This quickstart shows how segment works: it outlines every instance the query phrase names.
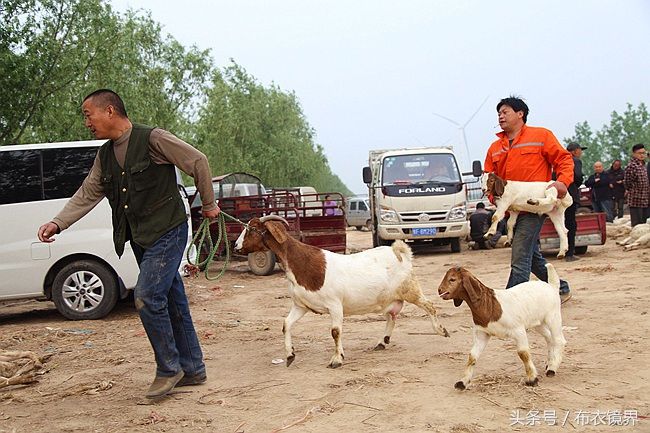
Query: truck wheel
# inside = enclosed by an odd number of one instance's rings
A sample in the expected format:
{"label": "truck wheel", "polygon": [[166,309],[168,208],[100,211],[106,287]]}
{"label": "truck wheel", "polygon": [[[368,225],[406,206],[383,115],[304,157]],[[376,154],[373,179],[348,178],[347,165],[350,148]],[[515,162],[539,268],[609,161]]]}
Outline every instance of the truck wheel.
{"label": "truck wheel", "polygon": [[52,299],[58,311],[67,318],[73,320],[89,320],[102,318],[112,310],[118,300],[118,282],[114,274],[101,263],[89,260],[79,260],[66,265],[59,271],[54,279],[52,287]]}
{"label": "truck wheel", "polygon": [[450,242],[451,248],[451,252],[454,253],[460,253],[461,251],[460,238],[451,238]]}
{"label": "truck wheel", "polygon": [[381,238],[380,238],[377,232],[373,233],[373,247],[384,246],[390,246],[393,242],[389,240],[385,240]]}
{"label": "truck wheel", "polygon": [[276,257],[272,251],[259,251],[248,254],[248,264],[251,271],[256,275],[262,276],[271,274],[275,267],[276,261]]}
{"label": "truck wheel", "polygon": [[575,253],[581,255],[585,254],[587,251],[588,246],[586,245],[582,246],[576,246],[575,249]]}

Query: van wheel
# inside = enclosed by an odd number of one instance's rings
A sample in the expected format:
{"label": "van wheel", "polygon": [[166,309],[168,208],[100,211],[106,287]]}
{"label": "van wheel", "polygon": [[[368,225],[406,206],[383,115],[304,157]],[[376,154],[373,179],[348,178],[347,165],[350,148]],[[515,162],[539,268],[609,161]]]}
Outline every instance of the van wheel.
{"label": "van wheel", "polygon": [[451,238],[450,242],[451,248],[451,252],[454,253],[461,253],[460,238]]}
{"label": "van wheel", "polygon": [[52,299],[58,311],[67,318],[73,320],[89,320],[102,318],[112,310],[118,300],[118,281],[112,272],[103,265],[97,262],[89,260],[79,260],[66,265],[59,271],[54,279],[52,287]]}
{"label": "van wheel", "polygon": [[361,231],[363,227],[361,226],[355,226],[355,228],[357,231]]}
{"label": "van wheel", "polygon": [[276,261],[276,257],[272,251],[259,251],[248,254],[248,264],[251,271],[256,275],[262,276],[271,274],[275,267]]}
{"label": "van wheel", "polygon": [[372,231],[373,225],[371,220],[367,220],[369,221],[366,221],[366,225],[365,226],[368,231]]}

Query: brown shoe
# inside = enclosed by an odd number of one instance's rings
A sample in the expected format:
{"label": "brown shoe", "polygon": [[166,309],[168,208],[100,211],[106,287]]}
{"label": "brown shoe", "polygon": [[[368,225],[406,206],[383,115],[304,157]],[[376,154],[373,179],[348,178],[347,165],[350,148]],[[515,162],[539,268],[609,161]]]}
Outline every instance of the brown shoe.
{"label": "brown shoe", "polygon": [[207,381],[207,377],[206,373],[202,373],[194,375],[185,375],[176,385],[176,387],[189,386],[199,385],[204,383]]}
{"label": "brown shoe", "polygon": [[172,390],[183,377],[184,373],[181,369],[176,375],[172,376],[156,376],[156,377],[145,395],[148,398],[153,398],[163,396]]}

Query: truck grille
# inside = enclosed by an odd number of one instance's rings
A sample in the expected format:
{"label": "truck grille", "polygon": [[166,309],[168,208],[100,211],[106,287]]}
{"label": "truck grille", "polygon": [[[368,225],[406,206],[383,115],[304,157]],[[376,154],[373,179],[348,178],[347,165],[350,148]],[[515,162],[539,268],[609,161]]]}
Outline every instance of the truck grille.
{"label": "truck grille", "polygon": [[[447,219],[448,211],[435,211],[419,212],[406,212],[400,213],[400,217],[403,223],[421,223],[425,224],[428,222],[443,221]],[[421,216],[425,214],[429,217],[428,221],[426,219],[422,220]]]}

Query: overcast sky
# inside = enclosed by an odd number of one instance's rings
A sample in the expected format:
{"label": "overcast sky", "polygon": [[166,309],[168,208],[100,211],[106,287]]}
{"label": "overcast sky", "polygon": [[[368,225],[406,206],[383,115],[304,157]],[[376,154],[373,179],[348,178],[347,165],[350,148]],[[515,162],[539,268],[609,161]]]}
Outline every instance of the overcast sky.
{"label": "overcast sky", "polygon": [[[587,120],[594,130],[609,122],[611,111],[624,111],[626,104],[650,103],[650,1],[639,0],[547,1],[456,0],[438,1],[339,0],[319,1],[297,0],[110,0],[116,10],[149,9],[154,20],[184,45],[210,49],[218,66],[227,66],[231,57],[264,85],[275,83],[284,90],[295,92],[333,170],[354,193],[368,192],[360,177],[370,149],[452,145],[459,155],[462,170],[469,170],[469,160],[482,160],[498,129],[495,106],[501,98],[513,94],[524,97],[530,108],[528,124],[550,128],[560,140],[573,136],[575,124]],[[436,116],[434,112],[464,125],[487,97],[487,102],[465,128],[470,155],[468,159],[458,126]]]}

